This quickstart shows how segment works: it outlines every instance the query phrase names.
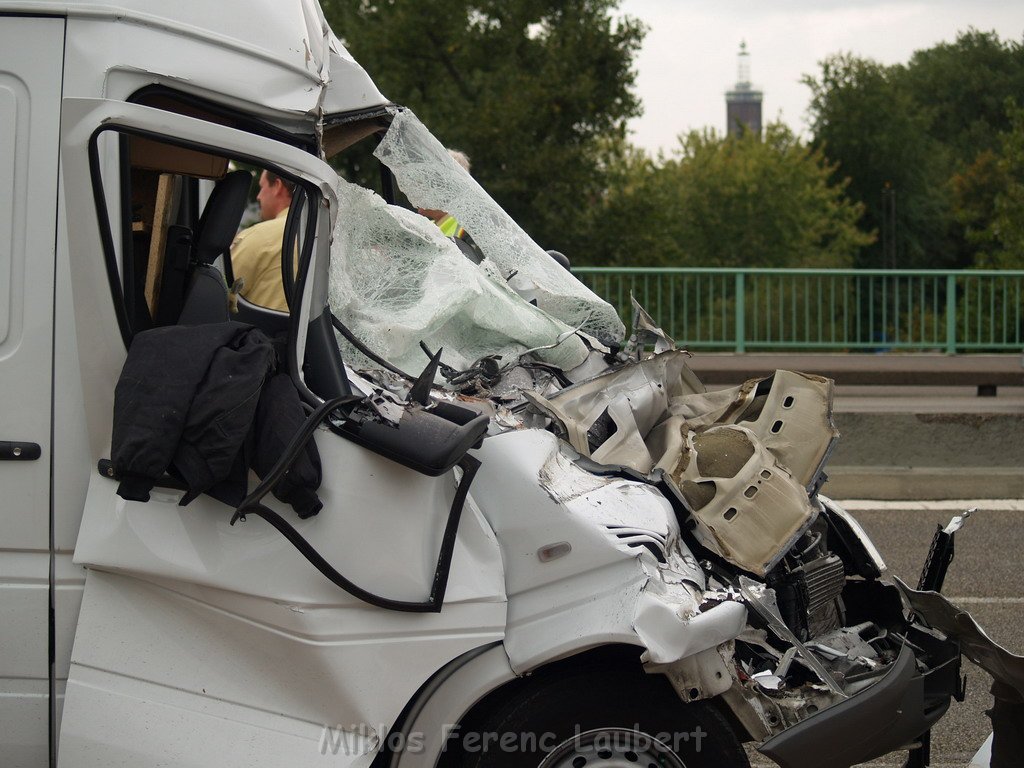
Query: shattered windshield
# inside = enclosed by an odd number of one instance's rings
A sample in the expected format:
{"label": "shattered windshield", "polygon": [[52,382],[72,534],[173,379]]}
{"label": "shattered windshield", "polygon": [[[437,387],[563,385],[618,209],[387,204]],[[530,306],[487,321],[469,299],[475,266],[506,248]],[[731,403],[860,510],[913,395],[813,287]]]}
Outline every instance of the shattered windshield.
{"label": "shattered windshield", "polygon": [[[449,212],[467,230],[484,258],[477,265],[430,220],[414,212],[385,202],[373,192],[342,180],[338,190],[339,213],[331,250],[330,299],[333,311],[363,343],[394,365],[415,374],[428,362],[421,343],[433,351],[443,347],[442,363],[463,371],[482,358],[497,355],[499,365],[511,364],[531,349],[540,360],[568,371],[584,362],[589,349],[576,330],[608,343],[622,340],[625,330],[614,309],[584,286],[536,244],[451,156],[410,111],[398,112],[375,154],[393,173],[403,193],[415,207]],[[356,367],[379,368],[340,337],[342,347]]]}

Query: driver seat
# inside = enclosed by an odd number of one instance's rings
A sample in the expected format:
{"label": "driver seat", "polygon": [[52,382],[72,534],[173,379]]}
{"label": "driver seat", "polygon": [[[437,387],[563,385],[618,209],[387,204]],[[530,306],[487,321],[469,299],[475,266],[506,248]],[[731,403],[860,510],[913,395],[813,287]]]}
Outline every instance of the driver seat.
{"label": "driver seat", "polygon": [[[252,177],[248,171],[238,170],[227,175],[217,183],[201,215],[191,249],[192,271],[177,324],[184,325],[225,322],[230,319],[229,298],[229,282],[232,278],[230,266],[230,247],[236,234],[248,200]],[[223,254],[224,273],[213,266],[213,262]]]}

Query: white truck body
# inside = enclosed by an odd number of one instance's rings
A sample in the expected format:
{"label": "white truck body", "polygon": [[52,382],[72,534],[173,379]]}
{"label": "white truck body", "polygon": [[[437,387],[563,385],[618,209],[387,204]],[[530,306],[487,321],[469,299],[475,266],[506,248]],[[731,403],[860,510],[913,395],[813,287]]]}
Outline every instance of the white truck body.
{"label": "white truck body", "polygon": [[[294,308],[292,353],[301,372],[311,323],[323,312],[328,250],[337,215],[337,173],[322,159],[331,128],[394,115],[392,107],[329,29],[315,0],[133,2],[127,8],[96,2],[0,2],[0,275],[0,436],[12,453],[0,465],[0,751],[5,766],[305,766],[437,766],[448,731],[483,699],[515,681],[602,648],[627,648],[652,676],[667,675],[681,702],[717,701],[733,713],[739,738],[766,744],[830,706],[855,700],[864,686],[828,691],[823,679],[778,709],[732,659],[734,643],[748,628],[755,592],[716,588],[681,531],[675,502],[640,475],[592,473],[560,436],[541,428],[494,429],[472,453],[482,463],[463,510],[441,611],[401,612],[374,606],[331,584],[262,519],[231,526],[231,508],[205,495],[181,508],[182,490],[157,487],[147,503],[120,498],[116,482],[96,470],[110,452],[114,393],[133,328],[123,306],[125,239],[118,234],[130,202],[120,198],[128,162],[121,137],[140,137],[258,162],[305,184],[309,197],[310,280]],[[322,514],[294,524],[350,580],[392,600],[415,602],[427,595],[460,476],[454,469],[431,477],[321,428],[316,439],[324,467]],[[846,513],[815,498],[812,507],[848,533],[847,548],[865,570],[885,570],[873,548]],[[797,539],[776,531],[767,536],[773,560],[755,565],[775,566]],[[568,425],[572,399],[558,406]]]}

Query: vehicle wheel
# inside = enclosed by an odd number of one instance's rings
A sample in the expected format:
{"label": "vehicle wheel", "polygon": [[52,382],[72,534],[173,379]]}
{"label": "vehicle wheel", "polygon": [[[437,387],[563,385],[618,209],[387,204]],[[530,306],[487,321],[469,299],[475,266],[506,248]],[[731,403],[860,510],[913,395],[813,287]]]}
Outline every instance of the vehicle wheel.
{"label": "vehicle wheel", "polygon": [[744,751],[724,716],[710,704],[682,702],[663,676],[614,672],[598,667],[527,682],[507,700],[477,718],[469,718],[457,732],[454,746],[463,759],[457,764],[473,768],[750,768]]}

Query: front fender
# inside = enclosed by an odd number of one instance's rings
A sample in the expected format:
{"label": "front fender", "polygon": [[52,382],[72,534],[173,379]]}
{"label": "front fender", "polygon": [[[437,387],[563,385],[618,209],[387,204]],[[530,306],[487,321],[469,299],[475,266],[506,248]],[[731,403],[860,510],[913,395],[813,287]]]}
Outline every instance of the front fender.
{"label": "front fender", "polygon": [[646,662],[666,665],[735,638],[743,629],[747,610],[740,603],[724,604],[701,612],[706,575],[681,539],[672,504],[653,486],[617,477],[597,476],[579,467],[564,451],[557,437],[541,430],[521,430],[487,438],[479,452],[482,463],[474,495],[501,545],[505,569],[508,616],[505,643],[514,672],[524,674],[544,664],[605,644],[635,645]]}

